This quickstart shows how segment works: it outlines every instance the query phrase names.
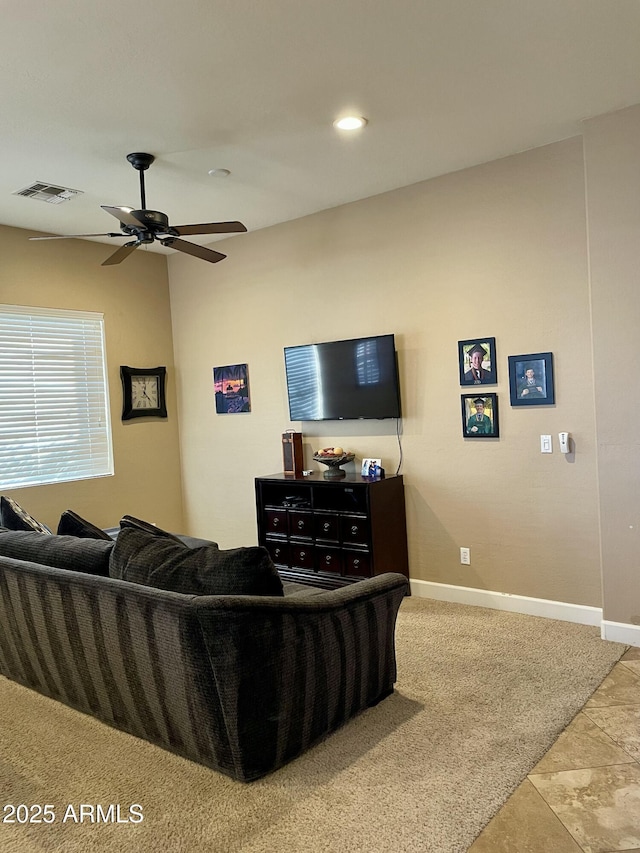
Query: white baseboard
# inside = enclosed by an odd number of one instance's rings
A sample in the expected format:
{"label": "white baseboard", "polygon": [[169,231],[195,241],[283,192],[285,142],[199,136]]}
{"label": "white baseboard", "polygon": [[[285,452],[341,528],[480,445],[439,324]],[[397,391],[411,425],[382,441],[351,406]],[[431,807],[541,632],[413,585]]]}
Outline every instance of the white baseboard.
{"label": "white baseboard", "polygon": [[[604,634],[604,625],[617,625],[619,623],[603,623],[602,618],[602,608],[571,604],[548,600],[446,584],[410,579],[411,594],[420,597],[514,612],[601,627],[603,639],[618,639]],[[635,642],[627,639],[618,641],[640,646],[640,627],[620,625],[619,627],[634,629],[639,633]]]}
{"label": "white baseboard", "polygon": [[633,646],[640,647],[640,626],[602,619],[602,608],[567,603],[446,584],[410,579],[411,592],[413,596],[469,605],[484,607],[600,627],[602,639]]}
{"label": "white baseboard", "polygon": [[607,620],[603,620],[601,624],[601,635],[603,639],[635,646],[640,646],[640,626],[636,625],[615,622]]}

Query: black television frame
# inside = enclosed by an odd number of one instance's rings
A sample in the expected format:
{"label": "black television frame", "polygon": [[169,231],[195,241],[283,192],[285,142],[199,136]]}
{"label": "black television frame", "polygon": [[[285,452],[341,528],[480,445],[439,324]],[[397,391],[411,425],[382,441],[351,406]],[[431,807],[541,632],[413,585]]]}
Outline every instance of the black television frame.
{"label": "black television frame", "polygon": [[[401,399],[397,352],[395,345],[395,337],[394,333],[362,336],[331,341],[322,341],[284,347],[285,373],[290,421],[310,422],[352,420],[381,420],[398,419],[402,417]],[[341,416],[334,417],[300,418],[291,409],[292,398],[289,365],[287,359],[287,352],[315,347],[328,347],[380,339],[391,339],[393,358],[393,365],[391,385],[393,393],[394,408],[393,413],[381,415],[361,415],[349,413]]]}

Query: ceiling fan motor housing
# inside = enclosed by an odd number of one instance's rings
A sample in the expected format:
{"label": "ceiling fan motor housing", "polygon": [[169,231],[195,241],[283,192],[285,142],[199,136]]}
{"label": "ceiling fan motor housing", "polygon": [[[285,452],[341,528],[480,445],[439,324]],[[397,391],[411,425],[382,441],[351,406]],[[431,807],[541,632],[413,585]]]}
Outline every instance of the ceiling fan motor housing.
{"label": "ceiling fan motor housing", "polygon": [[132,210],[131,215],[141,222],[144,226],[156,231],[162,232],[169,231],[169,223],[168,216],[160,211],[146,210]]}

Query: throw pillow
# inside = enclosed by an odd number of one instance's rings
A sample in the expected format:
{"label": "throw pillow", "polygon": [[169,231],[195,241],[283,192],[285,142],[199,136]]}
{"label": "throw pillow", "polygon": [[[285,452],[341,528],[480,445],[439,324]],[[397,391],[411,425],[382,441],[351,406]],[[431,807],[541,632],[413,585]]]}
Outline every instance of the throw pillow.
{"label": "throw pillow", "polygon": [[141,530],[154,536],[167,538],[177,542],[182,541],[175,535],[162,529],[151,523],[126,514],[121,518],[120,523],[121,530],[126,527]]}
{"label": "throw pillow", "polygon": [[108,533],[83,518],[71,510],[66,510],[61,516],[58,524],[57,531],[57,535],[68,535],[80,538],[112,540]]}
{"label": "throw pillow", "polygon": [[211,540],[180,534],[171,533],[153,524],[126,514],[120,521],[120,527],[108,531],[110,538],[115,539],[119,534],[120,530],[126,527],[140,529],[155,536],[168,538],[178,542],[182,542],[192,548],[204,545],[209,545],[217,548],[219,545]]}
{"label": "throw pillow", "polygon": [[39,522],[34,518],[15,501],[5,496],[0,496],[0,525],[14,531],[30,531],[42,534],[52,534],[52,531],[45,525]]}
{"label": "throw pillow", "polygon": [[74,536],[58,535],[43,536],[33,531],[8,531],[0,533],[0,555],[20,560],[74,571],[105,576],[109,575],[109,558],[114,544],[113,540],[106,541],[79,538]]}
{"label": "throw pillow", "polygon": [[282,582],[267,550],[262,547],[244,547],[222,551],[215,546],[208,545],[190,548],[183,542],[161,536],[133,527],[124,527],[115,542],[111,555],[109,573],[111,577],[181,593],[200,595],[258,595],[283,596]]}

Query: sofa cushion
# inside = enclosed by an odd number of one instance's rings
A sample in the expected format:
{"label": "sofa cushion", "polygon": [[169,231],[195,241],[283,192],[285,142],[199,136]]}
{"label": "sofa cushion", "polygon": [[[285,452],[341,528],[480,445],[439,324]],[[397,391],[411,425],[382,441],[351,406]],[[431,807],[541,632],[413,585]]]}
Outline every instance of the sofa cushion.
{"label": "sofa cushion", "polygon": [[109,575],[109,558],[115,543],[111,540],[95,540],[63,535],[54,535],[44,536],[34,531],[9,531],[0,533],[0,555],[48,566],[104,576]]}
{"label": "sofa cushion", "polygon": [[282,582],[266,549],[262,547],[244,547],[221,551],[215,544],[191,548],[184,543],[137,528],[124,526],[121,530],[111,553],[109,573],[111,577],[181,593],[201,595],[283,595]]}
{"label": "sofa cushion", "polygon": [[57,535],[68,535],[80,538],[112,540],[108,533],[83,518],[71,510],[66,510],[61,516],[58,524],[57,531]]}
{"label": "sofa cushion", "polygon": [[42,534],[52,534],[52,531],[45,525],[39,522],[34,518],[15,501],[11,498],[0,496],[0,525],[14,531],[31,531]]}

